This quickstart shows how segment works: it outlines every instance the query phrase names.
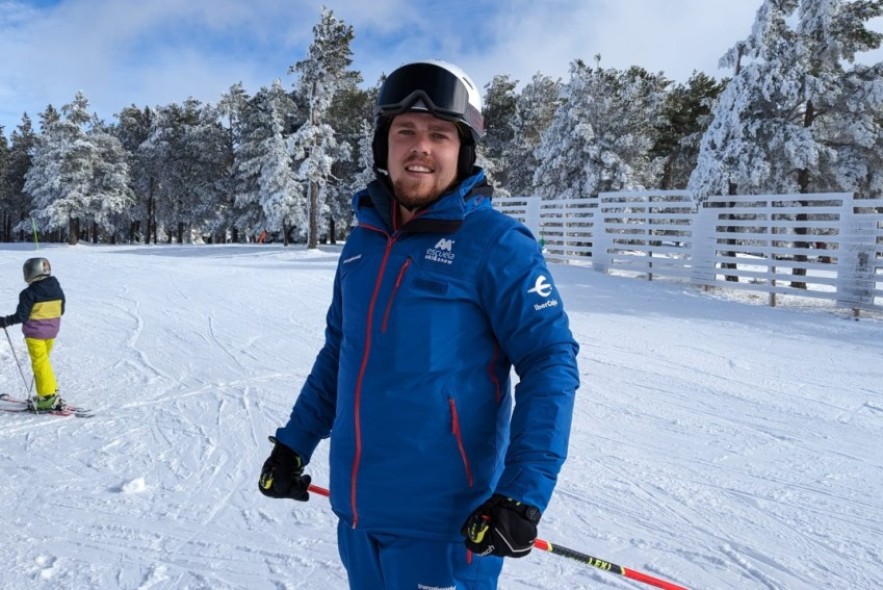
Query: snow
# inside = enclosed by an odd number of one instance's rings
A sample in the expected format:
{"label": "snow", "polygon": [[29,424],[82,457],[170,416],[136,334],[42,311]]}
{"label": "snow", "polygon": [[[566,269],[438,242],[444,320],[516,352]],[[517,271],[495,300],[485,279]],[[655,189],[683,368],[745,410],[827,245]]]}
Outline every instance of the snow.
{"label": "snow", "polygon": [[[69,300],[53,357],[63,396],[98,413],[90,418],[0,414],[0,587],[11,590],[30,588],[135,589],[345,589],[346,578],[336,552],[335,520],[324,497],[314,495],[308,504],[266,499],[257,492],[257,474],[271,447],[266,436],[284,421],[320,346],[338,249],[268,246],[54,246],[2,245],[0,253],[0,313],[12,313],[21,288],[21,263],[32,255],[48,256]],[[546,540],[692,588],[787,590],[830,588],[869,590],[883,587],[883,394],[883,316],[865,313],[857,323],[847,311],[818,305],[770,307],[678,284],[602,275],[586,267],[553,265],[579,343],[582,384],[574,417],[570,457],[539,532]],[[525,559],[506,562],[501,590],[650,587],[553,554],[535,551]],[[25,387],[6,338],[0,336],[0,390],[21,395]],[[325,442],[309,469],[316,484],[328,484]],[[18,326],[8,329],[19,360],[28,358]]]}

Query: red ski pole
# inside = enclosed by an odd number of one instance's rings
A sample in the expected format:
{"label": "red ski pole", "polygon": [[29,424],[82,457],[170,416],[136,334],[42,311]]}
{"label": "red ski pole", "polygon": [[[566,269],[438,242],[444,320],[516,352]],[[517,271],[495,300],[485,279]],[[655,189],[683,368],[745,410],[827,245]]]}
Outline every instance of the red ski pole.
{"label": "red ski pole", "polygon": [[[654,577],[636,570],[624,567],[566,547],[560,546],[538,538],[534,543],[534,548],[572,559],[610,573],[621,575],[627,578],[666,590],[689,590],[688,588]],[[309,491],[326,497],[330,496],[330,490],[314,485],[309,485]]]}

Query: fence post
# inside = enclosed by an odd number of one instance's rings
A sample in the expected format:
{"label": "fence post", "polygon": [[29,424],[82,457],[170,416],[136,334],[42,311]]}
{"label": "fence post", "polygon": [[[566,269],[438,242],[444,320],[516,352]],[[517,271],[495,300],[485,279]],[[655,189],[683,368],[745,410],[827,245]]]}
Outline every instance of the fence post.
{"label": "fence post", "polygon": [[707,288],[715,282],[715,258],[717,246],[714,237],[715,225],[714,221],[716,213],[714,209],[706,207],[704,203],[699,203],[696,212],[691,221],[692,246],[691,259],[691,282],[703,285]]}
{"label": "fence post", "polygon": [[536,238],[539,241],[541,237],[540,206],[541,197],[525,197],[525,217],[524,224]]}
{"label": "fence post", "polygon": [[851,198],[845,205],[845,213],[840,220],[837,271],[837,285],[836,302],[838,306],[852,308],[857,320],[859,308],[872,306],[874,302],[874,293],[876,286],[876,272],[875,268],[877,227],[875,219],[871,216],[864,217],[854,213],[854,202]]}
{"label": "fence post", "polygon": [[592,260],[592,268],[596,271],[605,274],[608,272],[612,257],[609,251],[613,241],[611,236],[608,232],[607,223],[605,193],[598,194],[598,208],[594,217],[593,233]]}

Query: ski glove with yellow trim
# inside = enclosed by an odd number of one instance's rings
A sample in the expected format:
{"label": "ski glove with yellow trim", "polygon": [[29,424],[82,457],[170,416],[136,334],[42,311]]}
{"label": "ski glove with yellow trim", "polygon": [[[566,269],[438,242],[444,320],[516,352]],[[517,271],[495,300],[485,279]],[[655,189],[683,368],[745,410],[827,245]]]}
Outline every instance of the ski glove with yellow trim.
{"label": "ski glove with yellow trim", "polygon": [[270,457],[265,461],[260,475],[259,486],[261,493],[272,498],[289,498],[299,501],[308,501],[309,497],[308,489],[311,481],[311,476],[303,474],[304,464],[298,453],[281,443],[271,436],[269,438],[275,445]]}
{"label": "ski glove with yellow trim", "polygon": [[504,557],[522,557],[530,552],[537,537],[537,525],[542,517],[539,509],[500,495],[495,494],[472,513],[463,525],[461,532],[466,538],[466,547],[479,556],[492,555]]}

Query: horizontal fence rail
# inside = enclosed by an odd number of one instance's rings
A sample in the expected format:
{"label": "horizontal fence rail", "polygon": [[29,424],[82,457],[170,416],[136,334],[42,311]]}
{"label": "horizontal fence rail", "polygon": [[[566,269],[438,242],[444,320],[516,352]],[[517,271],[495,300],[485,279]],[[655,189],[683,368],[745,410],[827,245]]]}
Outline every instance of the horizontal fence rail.
{"label": "horizontal fence rail", "polygon": [[495,207],[523,222],[539,239],[547,259],[591,266],[598,272],[615,272],[652,279],[658,277],[686,280],[698,285],[768,293],[771,306],[776,304],[776,296],[785,295],[825,299],[852,310],[883,310],[883,199],[860,199],[849,193],[713,196],[697,204],[688,191],[625,191],[601,194],[596,198],[542,200],[536,197],[511,197],[495,200]]}

